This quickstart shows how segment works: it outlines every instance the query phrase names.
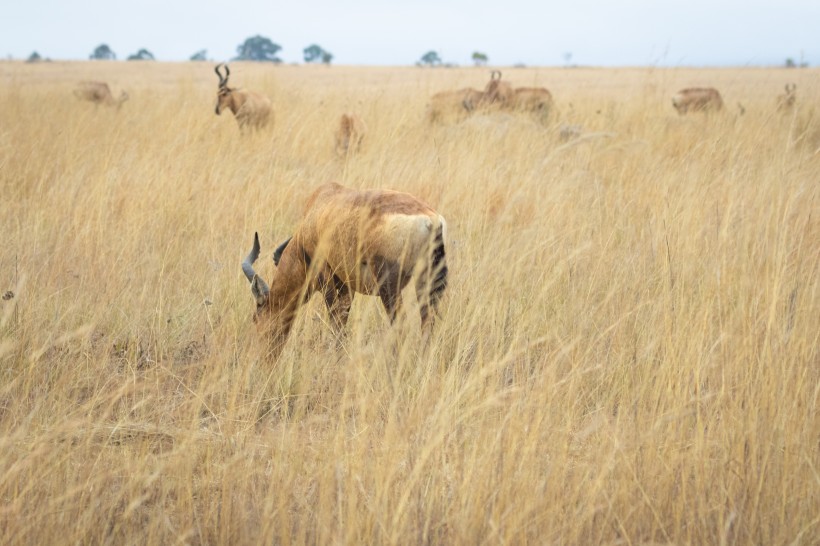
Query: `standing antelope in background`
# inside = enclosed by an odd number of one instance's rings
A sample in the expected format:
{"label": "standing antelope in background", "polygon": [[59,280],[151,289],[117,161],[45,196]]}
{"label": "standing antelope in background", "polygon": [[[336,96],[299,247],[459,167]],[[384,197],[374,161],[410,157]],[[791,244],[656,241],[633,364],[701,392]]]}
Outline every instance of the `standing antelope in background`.
{"label": "standing antelope in background", "polygon": [[788,112],[792,110],[796,103],[796,84],[785,84],[785,94],[779,95],[777,98],[777,109],[781,112]]}
{"label": "standing antelope in background", "polygon": [[672,103],[679,115],[683,115],[690,111],[695,112],[701,111],[705,112],[712,111],[720,111],[723,107],[723,101],[719,92],[713,88],[687,88],[680,91],[672,97]]}
{"label": "standing antelope in background", "polygon": [[[230,73],[227,64],[219,64],[214,68],[219,79],[217,99],[215,112],[218,116],[225,108],[229,108],[235,116],[241,132],[246,132],[247,130],[260,129],[264,127],[272,116],[271,100],[266,96],[256,92],[227,87]],[[222,65],[226,68],[224,78],[219,70]]]}
{"label": "standing antelope in background", "polygon": [[515,95],[513,88],[509,83],[501,81],[501,72],[494,69],[491,73],[491,79],[486,86],[481,101],[483,104],[496,105],[504,108],[513,106]]}
{"label": "standing antelope in background", "polygon": [[77,87],[73,92],[76,97],[80,99],[92,102],[98,105],[113,106],[119,109],[125,101],[129,99],[128,92],[122,91],[120,97],[115,99],[112,94],[110,88],[107,83],[98,81],[84,81],[79,83]]}
{"label": "standing antelope in background", "polygon": [[354,293],[379,296],[392,324],[402,304],[401,290],[415,277],[415,289],[420,308],[422,330],[427,338],[438,304],[447,284],[447,270],[445,252],[446,224],[445,219],[426,204],[410,194],[386,190],[355,190],[330,182],[319,187],[308,200],[305,214],[291,237],[276,249],[274,256],[275,267],[269,287],[252,267],[261,252],[257,233],[254,238],[253,248],[242,265],[256,303],[254,319],[259,330],[269,336],[270,354],[275,358],[281,352],[298,309],[316,291],[322,291],[334,331],[339,334],[346,325]]}
{"label": "standing antelope in background", "polygon": [[343,156],[350,152],[358,151],[364,138],[367,128],[363,121],[358,115],[345,113],[341,116],[335,136],[335,150],[337,154]]}

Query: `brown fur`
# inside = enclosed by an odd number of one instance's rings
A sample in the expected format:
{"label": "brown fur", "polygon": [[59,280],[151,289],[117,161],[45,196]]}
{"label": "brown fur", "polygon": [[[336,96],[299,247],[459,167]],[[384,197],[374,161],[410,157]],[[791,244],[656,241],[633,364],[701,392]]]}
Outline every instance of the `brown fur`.
{"label": "brown fur", "polygon": [[401,307],[401,291],[415,275],[423,329],[428,332],[439,299],[446,285],[446,263],[444,252],[446,224],[443,218],[425,203],[409,194],[385,190],[354,190],[335,183],[321,185],[310,197],[303,217],[274,270],[268,294],[252,267],[258,248],[250,254],[243,267],[257,302],[255,322],[270,337],[271,353],[276,356],[286,340],[298,308],[315,291],[323,292],[334,327],[344,327],[354,292],[379,296],[392,322]]}
{"label": "brown fur", "polygon": [[469,88],[465,88],[453,91],[444,91],[432,95],[427,105],[426,118],[430,123],[443,121],[448,118],[454,118],[459,119],[464,117],[477,103],[477,99],[484,95],[479,91]]}
{"label": "brown fur", "polygon": [[337,154],[342,155],[359,150],[367,130],[366,125],[358,115],[344,113],[340,118],[339,124],[335,136],[335,150]]}
{"label": "brown fur", "polygon": [[217,65],[216,71],[220,78],[215,111],[216,115],[220,115],[226,108],[232,110],[241,132],[245,132],[264,128],[273,118],[271,102],[269,98],[261,93],[228,87],[229,72],[226,65],[226,77],[221,76],[218,70],[221,65]]}
{"label": "brown fur", "polygon": [[788,113],[793,109],[796,103],[796,84],[786,84],[785,89],[785,93],[777,97],[777,109],[779,112]]}
{"label": "brown fur", "polygon": [[122,91],[120,97],[115,99],[107,83],[98,81],[84,81],[79,83],[77,87],[74,91],[74,95],[79,99],[89,101],[99,105],[112,106],[119,109],[126,100],[128,100],[129,96],[126,91]]}
{"label": "brown fur", "polygon": [[553,99],[551,94],[546,88],[540,87],[521,87],[514,90],[513,108],[516,110],[529,113],[539,117],[542,121],[546,121],[553,107]]}
{"label": "brown fur", "polygon": [[493,71],[491,75],[491,79],[485,87],[483,96],[481,102],[483,106],[494,105],[503,108],[508,108],[513,106],[515,94],[513,88],[509,83],[501,81],[501,71]]}
{"label": "brown fur", "polygon": [[680,91],[671,99],[674,107],[681,116],[689,112],[701,112],[718,111],[723,108],[723,101],[719,92],[713,88],[688,88]]}

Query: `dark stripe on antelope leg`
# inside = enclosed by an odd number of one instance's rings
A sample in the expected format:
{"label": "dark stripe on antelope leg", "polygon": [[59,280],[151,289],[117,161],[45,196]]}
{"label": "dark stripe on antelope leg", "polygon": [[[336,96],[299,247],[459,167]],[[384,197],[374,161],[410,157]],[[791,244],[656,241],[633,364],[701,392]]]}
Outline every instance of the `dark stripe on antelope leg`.
{"label": "dark stripe on antelope leg", "polygon": [[341,281],[335,274],[332,279],[323,286],[325,302],[330,316],[332,327],[337,335],[343,332],[349,317],[350,310],[352,303],[353,293],[348,286]]}
{"label": "dark stripe on antelope leg", "polygon": [[391,323],[393,323],[402,304],[401,297],[401,289],[407,281],[402,274],[399,264],[384,259],[379,256],[375,256],[370,263],[374,274],[378,280],[378,294],[388,314]]}

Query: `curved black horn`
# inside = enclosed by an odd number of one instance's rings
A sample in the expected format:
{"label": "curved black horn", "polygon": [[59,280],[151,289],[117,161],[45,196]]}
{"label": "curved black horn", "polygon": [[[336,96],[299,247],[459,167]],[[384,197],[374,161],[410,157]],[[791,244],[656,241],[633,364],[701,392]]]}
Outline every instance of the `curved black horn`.
{"label": "curved black horn", "polygon": [[222,65],[222,63],[218,64],[217,64],[215,68],[215,72],[219,78],[219,87],[222,87],[225,83],[225,79],[220,72],[219,69]]}
{"label": "curved black horn", "polygon": [[276,266],[278,266],[282,254],[290,241],[291,241],[292,237],[290,237],[285,241],[278,247],[276,249],[273,254],[273,260]]}
{"label": "curved black horn", "polygon": [[255,278],[257,278],[264,292],[268,294],[269,288],[263,279],[256,274],[253,268],[253,264],[257,260],[260,253],[260,247],[258,233],[255,233],[253,247],[251,251],[242,263],[242,270],[249,282],[253,283]]}

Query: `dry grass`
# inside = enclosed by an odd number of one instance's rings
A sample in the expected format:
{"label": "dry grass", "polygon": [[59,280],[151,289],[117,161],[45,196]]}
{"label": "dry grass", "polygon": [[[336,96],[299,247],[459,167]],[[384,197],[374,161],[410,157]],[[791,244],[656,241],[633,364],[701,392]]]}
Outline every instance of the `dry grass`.
{"label": "dry grass", "polygon": [[[4,544],[106,543],[115,544],[489,543],[586,544],[816,544],[820,531],[820,283],[820,73],[816,70],[504,70],[515,85],[546,85],[561,110],[548,127],[502,113],[429,128],[423,121],[426,96],[443,89],[483,85],[488,71],[233,65],[231,82],[268,93],[274,102],[274,129],[242,140],[231,117],[213,115],[217,79],[209,64],[95,63],[26,65],[0,62],[0,291],[15,294],[0,303],[0,530]],[[306,307],[279,363],[265,362],[250,318],[253,302],[239,265],[258,229],[266,257],[290,232],[310,190],[325,180],[411,191],[431,203],[448,218],[450,282],[441,320],[426,352],[420,349],[416,315],[391,330],[377,299],[355,299],[349,337],[340,351],[332,341],[319,297]],[[718,86],[730,108],[723,115],[678,118],[668,98],[682,86]],[[76,101],[70,91],[76,80],[100,78],[132,95],[119,113]],[[343,111],[359,113],[370,127],[363,151],[342,161],[333,152],[333,131]],[[787,81],[797,81],[799,109],[791,116],[775,115],[775,98]],[[579,124],[592,134],[567,144],[558,138],[559,123]]]}

